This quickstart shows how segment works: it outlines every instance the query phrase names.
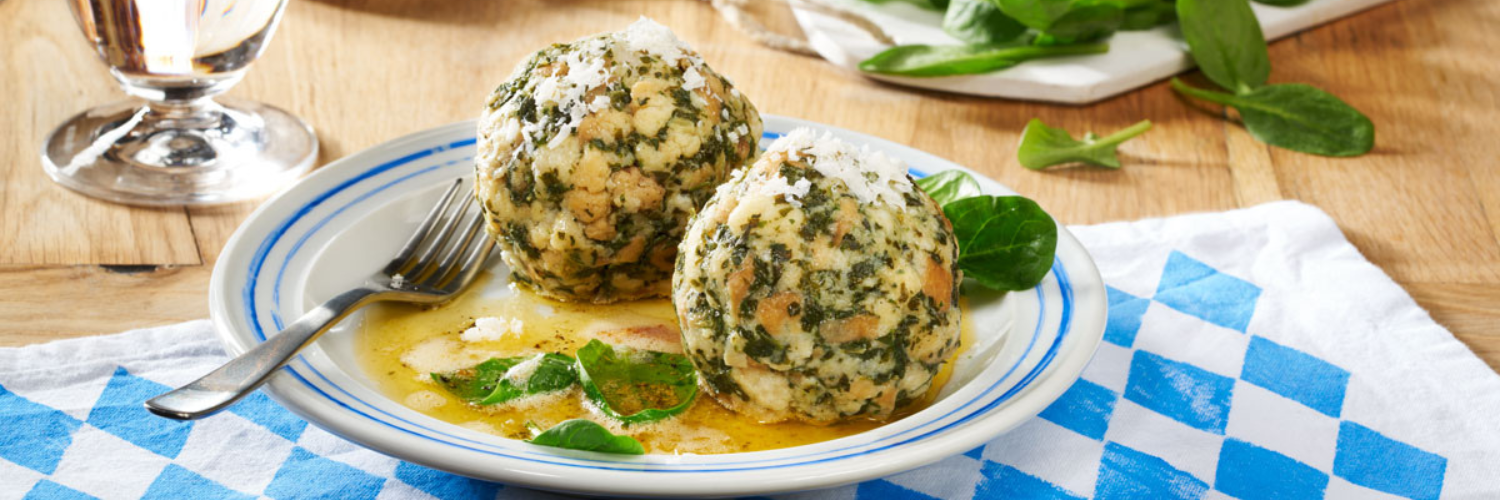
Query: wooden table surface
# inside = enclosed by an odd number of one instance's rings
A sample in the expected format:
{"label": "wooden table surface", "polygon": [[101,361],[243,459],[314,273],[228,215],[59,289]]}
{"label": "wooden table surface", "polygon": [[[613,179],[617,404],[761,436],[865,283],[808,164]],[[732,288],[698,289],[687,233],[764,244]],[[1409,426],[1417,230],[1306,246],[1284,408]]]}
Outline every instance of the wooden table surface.
{"label": "wooden table surface", "polygon": [[[1499,2],[1491,0],[1399,0],[1274,43],[1272,81],[1305,82],[1330,90],[1370,116],[1378,130],[1376,150],[1358,159],[1330,159],[1268,148],[1234,125],[1184,103],[1163,82],[1090,106],[1066,106],[954,96],[882,85],[814,59],[775,52],[743,39],[703,1],[559,1],[294,0],[265,55],[229,95],[272,103],[309,121],[321,137],[321,164],[408,133],[477,116],[484,98],[526,54],[549,43],[622,27],[644,13],[672,27],[719,71],[732,77],[762,112],[806,118],[909,144],[979,170],[1037,200],[1064,223],[1081,224],[1243,207],[1286,198],[1306,201],[1330,213],[1358,249],[1405,287],[1430,313],[1492,365],[1500,369],[1500,72]],[[256,203],[201,209],[130,208],[87,199],[51,183],[38,163],[39,147],[48,131],[78,111],[123,97],[80,35],[63,0],[0,0],[0,7],[0,199],[0,345],[20,345],[207,317],[208,278],[221,247]],[[1032,116],[1073,131],[1112,131],[1148,117],[1157,127],[1124,146],[1122,170],[1073,169],[1040,173],[1021,168],[1013,154],[1020,129]],[[773,27],[796,34],[783,8],[760,7]]]}

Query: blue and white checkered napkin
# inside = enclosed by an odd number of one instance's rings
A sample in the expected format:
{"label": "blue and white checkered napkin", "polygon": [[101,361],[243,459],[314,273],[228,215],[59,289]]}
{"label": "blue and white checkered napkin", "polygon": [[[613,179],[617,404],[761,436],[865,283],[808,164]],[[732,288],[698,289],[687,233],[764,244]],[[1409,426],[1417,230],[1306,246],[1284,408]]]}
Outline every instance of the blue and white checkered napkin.
{"label": "blue and white checkered napkin", "polygon": [[[880,480],[798,496],[847,499],[1013,497],[1038,498],[1500,498],[1500,378],[1349,244],[1325,214],[1305,204],[1282,202],[1234,212],[1073,228],[1098,261],[1108,285],[1110,312],[1106,341],[1080,380],[1041,415],[1006,435],[931,466]],[[206,321],[0,351],[0,498],[438,498],[547,497],[551,495],[461,478],[370,452],[308,425],[260,394],[206,421],[180,424],[147,415],[141,401],[207,371],[224,357]]]}

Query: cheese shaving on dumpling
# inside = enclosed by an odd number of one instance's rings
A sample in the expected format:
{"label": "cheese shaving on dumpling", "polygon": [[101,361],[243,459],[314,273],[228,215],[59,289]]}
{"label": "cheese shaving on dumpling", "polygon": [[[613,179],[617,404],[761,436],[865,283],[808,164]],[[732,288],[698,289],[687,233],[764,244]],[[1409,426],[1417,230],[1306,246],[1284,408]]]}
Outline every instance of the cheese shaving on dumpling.
{"label": "cheese shaving on dumpling", "polygon": [[[810,128],[798,128],[791,131],[770,145],[768,153],[785,152],[789,159],[804,161],[824,176],[841,181],[852,195],[864,203],[882,203],[897,207],[906,207],[903,195],[912,192],[913,186],[904,163],[885,154],[865,146],[857,147],[826,132],[820,136]],[[786,185],[786,180],[782,179],[781,184]]]}
{"label": "cheese shaving on dumpling", "polygon": [[646,52],[662,60],[669,65],[676,66],[684,57],[695,63],[702,61],[697,56],[691,55],[685,44],[668,28],[647,17],[642,16],[625,30],[616,35],[631,50]]}
{"label": "cheese shaving on dumpling", "polygon": [[[566,67],[567,74],[548,76],[536,85],[534,94],[537,104],[552,104],[561,111],[565,122],[553,123],[550,117],[544,116],[532,123],[521,123],[518,132],[525,140],[527,150],[532,150],[533,139],[545,133],[548,125],[556,125],[556,133],[546,142],[547,147],[556,148],[572,136],[587,115],[609,109],[610,101],[607,96],[598,96],[585,104],[584,97],[593,90],[607,85],[610,78],[605,55],[610,50],[606,37],[580,40],[577,47],[560,58],[557,62]],[[694,65],[703,63],[702,59],[691,51],[670,29],[644,16],[624,30],[604,35],[624,45],[625,50],[642,53],[659,59],[676,68],[683,59],[691,63],[684,72],[682,88],[690,91],[707,86],[707,81]],[[502,137],[514,137],[517,131],[506,130]],[[515,112],[514,105],[508,105],[510,114]]]}
{"label": "cheese shaving on dumpling", "polygon": [[800,179],[794,183],[789,183],[787,179],[780,175],[774,175],[762,183],[756,184],[751,193],[755,194],[774,197],[782,194],[788,203],[795,207],[802,207],[801,198],[807,195],[811,187],[811,183],[806,179]]}
{"label": "cheese shaving on dumpling", "polygon": [[696,68],[691,66],[684,71],[683,76],[684,81],[682,88],[686,90],[695,90],[703,87],[706,85],[706,81],[702,74],[698,72]]}

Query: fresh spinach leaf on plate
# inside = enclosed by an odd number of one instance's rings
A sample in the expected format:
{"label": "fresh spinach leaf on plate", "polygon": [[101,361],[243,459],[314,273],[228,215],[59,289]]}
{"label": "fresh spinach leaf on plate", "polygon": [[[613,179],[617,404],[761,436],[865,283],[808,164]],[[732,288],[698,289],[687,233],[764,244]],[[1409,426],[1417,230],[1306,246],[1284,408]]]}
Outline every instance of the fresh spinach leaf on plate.
{"label": "fresh spinach leaf on plate", "polygon": [[1369,118],[1333,95],[1306,84],[1279,84],[1264,86],[1243,94],[1236,95],[1191,87],[1175,78],[1170,82],[1174,89],[1188,96],[1232,107],[1238,111],[1247,131],[1263,143],[1287,149],[1320,155],[1341,157],[1365,154],[1373,148],[1375,129]]}
{"label": "fresh spinach leaf on plate", "polygon": [[1071,55],[1104,53],[1108,51],[1108,44],[1084,44],[1049,46],[1036,46],[1029,43],[1011,43],[1013,44],[953,46],[905,45],[892,47],[860,63],[858,68],[868,72],[894,75],[928,77],[983,73],[1011,67],[1024,61],[1033,59]]}
{"label": "fresh spinach leaf on plate", "polygon": [[1270,65],[1266,42],[1258,20],[1251,9],[1248,0],[1177,0],[1176,6],[1180,28],[1193,58],[1206,77],[1225,89],[1237,94],[1249,92],[1266,83],[1270,71]]}
{"label": "fresh spinach leaf on plate", "polygon": [[1065,130],[1048,126],[1038,119],[1032,119],[1023,130],[1017,152],[1019,162],[1028,169],[1038,170],[1059,164],[1080,163],[1118,169],[1120,165],[1115,149],[1125,141],[1149,130],[1152,125],[1148,119],[1102,138],[1089,132],[1080,140],[1075,139]]}
{"label": "fresh spinach leaf on plate", "polygon": [[679,414],[691,406],[697,394],[698,383],[697,373],[687,357],[677,354],[613,347],[597,340],[592,340],[576,353],[579,378],[587,396],[601,412],[626,424],[651,422]]}
{"label": "fresh spinach leaf on plate", "polygon": [[977,182],[965,172],[958,170],[949,170],[915,180],[916,185],[942,206],[957,200],[981,195],[982,191]]}
{"label": "fresh spinach leaf on plate", "polygon": [[1012,41],[1027,32],[1026,26],[1002,13],[996,5],[989,0],[952,0],[946,11],[942,27],[946,33],[961,41],[972,44],[995,44]]}
{"label": "fresh spinach leaf on plate", "polygon": [[953,226],[960,253],[958,264],[965,276],[974,279],[986,287],[997,290],[1025,290],[1035,287],[1049,272],[1055,257],[1057,230],[1055,221],[1032,200],[1019,196],[986,196],[961,199],[944,205],[943,210]]}
{"label": "fresh spinach leaf on plate", "polygon": [[[567,389],[577,381],[573,358],[562,354],[550,353],[531,357],[492,358],[471,368],[450,372],[429,374],[433,379],[449,391],[467,402],[478,405],[493,405],[517,399],[522,397]],[[525,380],[516,380],[517,377],[506,377],[510,372],[520,366],[525,372]]]}
{"label": "fresh spinach leaf on plate", "polygon": [[941,205],[952,226],[959,248],[958,264],[966,277],[973,278],[983,286],[997,290],[1023,290],[1036,287],[1051,269],[1057,242],[1057,229],[1055,221],[1033,201],[1020,196],[996,196],[980,195],[978,185],[972,177],[962,171],[952,170],[919,179],[916,185]]}
{"label": "fresh spinach leaf on plate", "polygon": [[538,434],[527,442],[536,445],[605,453],[636,455],[644,455],[644,449],[640,442],[629,436],[615,435],[598,423],[584,419],[571,419],[560,423]]}

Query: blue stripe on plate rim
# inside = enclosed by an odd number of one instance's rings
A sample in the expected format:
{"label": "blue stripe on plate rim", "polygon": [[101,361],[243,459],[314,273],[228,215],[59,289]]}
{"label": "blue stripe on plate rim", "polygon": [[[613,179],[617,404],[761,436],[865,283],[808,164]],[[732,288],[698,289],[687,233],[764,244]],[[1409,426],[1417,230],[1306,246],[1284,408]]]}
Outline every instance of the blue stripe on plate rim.
{"label": "blue stripe on plate rim", "polygon": [[[1071,316],[1074,305],[1073,290],[1065,267],[1059,259],[1051,268],[1063,300],[1058,334],[1040,361],[1013,386],[983,406],[939,427],[894,443],[835,456],[827,456],[899,438],[959,413],[994,392],[1028,357],[1040,336],[1046,313],[1046,303],[1039,285],[1035,290],[1040,308],[1038,324],[1025,350],[1000,378],[976,397],[945,414],[915,427],[871,442],[799,456],[707,464],[711,468],[693,469],[667,464],[630,463],[626,466],[589,465],[548,459],[562,457],[551,454],[511,449],[454,435],[407,420],[360,399],[335,383],[300,356],[298,360],[305,369],[350,399],[403,424],[442,436],[445,440],[411,430],[365,412],[328,393],[303,376],[300,369],[287,370],[303,385],[325,398],[366,419],[423,439],[484,454],[560,466],[639,472],[677,472],[706,473],[772,469],[807,465],[867,455],[932,437],[991,411],[1023,390],[1050,365],[1071,329]],[[339,193],[383,173],[425,157],[475,144],[475,139],[469,138],[411,153],[376,166],[317,195],[276,226],[257,248],[247,271],[247,282],[241,293],[245,309],[256,340],[264,341],[266,336],[259,319],[256,296],[260,273],[272,251],[293,225]],[[279,309],[281,289],[286,270],[293,258],[308,240],[330,221],[348,209],[391,187],[471,158],[463,158],[431,165],[389,181],[347,202],[319,220],[294,242],[279,266],[272,291],[271,320],[278,331],[284,327]],[[614,464],[620,462],[567,456],[570,460],[598,464]],[[746,467],[727,467],[772,461],[787,463]],[[781,136],[773,132],[764,132],[763,139],[773,140]],[[910,172],[919,179],[927,174],[913,167]],[[463,443],[470,443],[489,449],[477,448]],[[532,456],[516,456],[516,452]]]}

